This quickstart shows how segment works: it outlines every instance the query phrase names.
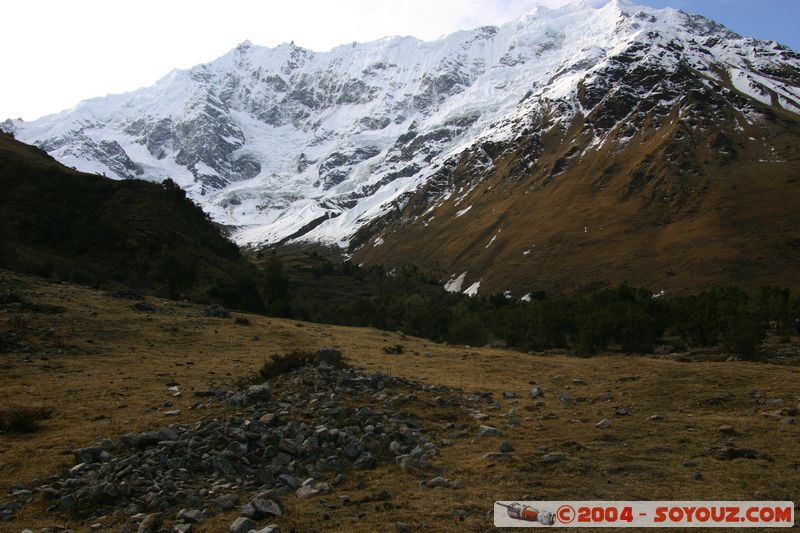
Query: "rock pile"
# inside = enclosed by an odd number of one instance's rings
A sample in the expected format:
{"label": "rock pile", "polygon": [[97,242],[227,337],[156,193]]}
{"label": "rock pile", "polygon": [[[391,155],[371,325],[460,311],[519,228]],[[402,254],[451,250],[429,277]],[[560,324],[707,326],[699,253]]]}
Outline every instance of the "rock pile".
{"label": "rock pile", "polygon": [[382,374],[366,375],[354,369],[332,367],[323,361],[274,378],[270,383],[253,385],[240,392],[226,394],[226,400],[236,412],[225,419],[211,418],[192,425],[174,425],[156,430],[124,435],[116,442],[109,439],[75,452],[76,466],[27,492],[10,508],[2,509],[10,518],[20,505],[37,496],[50,501],[52,511],[73,512],[88,517],[87,525],[103,515],[140,526],[152,515],[172,516],[175,527],[188,532],[190,524],[202,521],[206,514],[240,508],[242,518],[237,531],[257,520],[280,516],[283,510],[282,498],[292,494],[305,499],[331,491],[351,469],[368,469],[395,461],[401,469],[416,472],[427,470],[438,450],[419,422],[398,407],[417,400],[417,391],[428,390],[457,402],[458,394],[442,387],[432,387]]}

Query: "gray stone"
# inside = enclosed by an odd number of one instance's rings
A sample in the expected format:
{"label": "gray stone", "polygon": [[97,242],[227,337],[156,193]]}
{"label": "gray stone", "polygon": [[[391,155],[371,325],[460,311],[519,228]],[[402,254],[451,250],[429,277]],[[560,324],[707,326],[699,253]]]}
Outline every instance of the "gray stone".
{"label": "gray stone", "polygon": [[205,517],[203,511],[196,509],[186,510],[188,509],[182,509],[177,515],[177,519],[185,522],[194,523],[199,523],[203,521]]}
{"label": "gray stone", "polygon": [[210,503],[222,511],[230,511],[234,509],[239,503],[239,496],[234,494],[220,496],[211,500]]}
{"label": "gray stone", "polygon": [[69,495],[62,496],[59,500],[58,509],[64,511],[68,511],[74,509],[76,505],[76,501],[74,496],[67,494]]}
{"label": "gray stone", "polygon": [[248,533],[256,528],[256,522],[250,518],[244,517],[239,517],[230,525],[229,530],[230,533]]}
{"label": "gray stone", "polygon": [[281,529],[277,526],[279,525],[271,524],[259,530],[255,531],[255,533],[281,533]]}
{"label": "gray stone", "polygon": [[164,517],[162,513],[153,513],[147,515],[142,521],[137,529],[137,533],[155,533],[159,531],[160,527],[163,522]]}
{"label": "gray stone", "polygon": [[278,481],[288,488],[295,490],[300,487],[301,483],[300,480],[295,477],[288,474],[282,474],[278,477]]}
{"label": "gray stone", "polygon": [[315,488],[311,485],[304,485],[296,490],[296,494],[298,498],[307,498],[312,497],[318,495],[321,491]]}
{"label": "gray stone", "polygon": [[482,436],[498,436],[503,434],[501,429],[490,426],[482,425],[480,426],[479,435]]}
{"label": "gray stone", "polygon": [[423,460],[418,459],[409,455],[405,455],[399,456],[396,459],[401,469],[407,472],[420,472],[426,470],[430,468],[430,464]]}
{"label": "gray stone", "polygon": [[278,503],[270,499],[255,497],[250,503],[254,508],[257,511],[259,519],[268,516],[282,516],[282,510]]}
{"label": "gray stone", "polygon": [[82,464],[80,463],[91,464],[97,462],[101,462],[101,459],[110,460],[111,456],[100,446],[94,446],[92,447],[82,448],[75,451],[76,464]]}
{"label": "gray stone", "polygon": [[596,424],[596,427],[600,429],[606,429],[611,427],[612,426],[612,422],[608,419],[604,419],[602,420]]}
{"label": "gray stone", "polygon": [[374,468],[375,464],[375,460],[370,452],[362,452],[354,462],[354,467],[361,470]]}
{"label": "gray stone", "polygon": [[495,460],[499,459],[502,460],[513,459],[513,453],[497,452],[489,452],[483,455],[483,459],[488,460]]}
{"label": "gray stone", "polygon": [[294,442],[287,439],[283,439],[279,442],[278,449],[291,455],[296,455],[299,453],[299,449],[298,445]]}
{"label": "gray stone", "polygon": [[515,447],[513,445],[510,441],[506,441],[500,444],[500,452],[506,453],[510,453],[515,451]]}
{"label": "gray stone", "polygon": [[539,398],[544,396],[544,392],[542,388],[538,385],[536,385],[531,389],[530,394],[530,398],[533,399]]}
{"label": "gray stone", "polygon": [[547,464],[552,464],[560,462],[567,458],[566,454],[559,452],[552,452],[544,455],[540,458],[540,462]]}
{"label": "gray stone", "polygon": [[428,481],[424,481],[420,484],[432,488],[460,488],[464,485],[461,481],[457,480],[449,480],[441,476],[438,476]]}
{"label": "gray stone", "polygon": [[343,451],[347,457],[351,459],[355,459],[360,456],[364,449],[364,445],[359,441],[355,440],[350,442],[344,446]]}

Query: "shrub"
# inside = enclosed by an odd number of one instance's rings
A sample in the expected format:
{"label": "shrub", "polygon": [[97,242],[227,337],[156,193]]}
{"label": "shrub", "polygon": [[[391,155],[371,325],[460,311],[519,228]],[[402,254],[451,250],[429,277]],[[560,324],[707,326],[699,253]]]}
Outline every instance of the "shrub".
{"label": "shrub", "polygon": [[759,352],[762,343],[766,335],[766,329],[762,323],[754,316],[750,315],[741,315],[734,321],[720,334],[719,345],[726,352],[749,357]]}
{"label": "shrub", "polygon": [[452,324],[449,331],[449,339],[452,343],[469,345],[474,346],[482,346],[486,345],[489,339],[489,333],[481,320],[475,315],[470,314],[455,320]]}
{"label": "shrub", "polygon": [[15,433],[30,433],[35,432],[41,429],[39,422],[50,419],[53,413],[52,409],[41,407],[22,407],[18,406],[0,410],[0,431]]}
{"label": "shrub", "polygon": [[395,355],[399,355],[404,353],[404,348],[402,345],[398,344],[396,345],[383,347],[383,352],[386,354]]}
{"label": "shrub", "polygon": [[285,374],[302,367],[314,363],[316,359],[316,354],[304,351],[294,351],[287,354],[278,354],[272,355],[270,359],[264,363],[259,373],[263,379],[268,380],[283,374]]}

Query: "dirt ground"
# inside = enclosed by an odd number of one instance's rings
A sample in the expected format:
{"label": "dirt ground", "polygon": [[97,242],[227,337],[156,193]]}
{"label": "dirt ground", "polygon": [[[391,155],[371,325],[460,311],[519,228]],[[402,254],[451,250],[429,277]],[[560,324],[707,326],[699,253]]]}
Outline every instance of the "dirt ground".
{"label": "dirt ground", "polygon": [[[133,302],[77,286],[57,284],[0,270],[0,292],[15,290],[31,302],[65,307],[64,313],[40,313],[0,306],[0,331],[13,332],[30,348],[0,355],[0,409],[39,405],[54,411],[38,433],[0,435],[0,504],[11,484],[46,478],[74,465],[72,450],[133,431],[192,422],[202,418],[227,416],[223,406],[195,410],[193,391],[216,387],[233,389],[240,379],[251,377],[271,354],[327,346],[337,347],[357,367],[472,392],[490,392],[502,406],[497,410],[480,409],[490,418],[478,422],[465,413],[456,424],[469,435],[453,441],[433,460],[434,470],[422,476],[409,475],[393,465],[351,473],[349,481],[332,494],[309,500],[286,497],[286,515],[272,521],[287,531],[395,531],[398,522],[426,531],[490,531],[492,503],[496,500],[529,499],[548,500],[800,500],[800,428],[795,422],[800,395],[800,367],[748,362],[692,362],[612,355],[584,359],[553,351],[537,356],[507,350],[448,346],[373,329],[338,327],[241,314],[250,324],[235,324],[233,320],[202,317],[201,306],[149,298],[159,312],[133,311]],[[88,532],[88,526],[69,517],[46,512],[41,504],[21,509],[14,522],[0,522],[0,532],[59,525]],[[463,488],[426,489],[419,482],[438,475],[463,481]],[[199,531],[226,531],[236,512],[210,517]],[[719,450],[727,445],[753,450],[758,458],[720,459]],[[511,459],[484,459],[508,439],[516,449]],[[414,413],[429,427],[444,426],[422,403]],[[478,437],[480,423],[502,428],[502,437]],[[513,407],[523,420],[519,427],[507,427],[505,414]],[[539,462],[549,452],[565,452],[566,459],[553,465]],[[387,355],[382,348],[400,343],[405,349],[402,355]],[[532,400],[528,393],[535,383],[546,393],[542,399]],[[366,502],[345,507],[338,502],[341,495]],[[167,388],[177,385],[183,393],[173,398]],[[595,427],[603,418],[612,421],[608,429]],[[101,521],[107,530],[118,531],[120,525]],[[178,418],[167,418],[165,411],[180,409]],[[454,517],[454,510],[466,511],[465,521]],[[390,498],[375,502],[381,490]],[[518,398],[503,398],[505,392],[514,392]]]}

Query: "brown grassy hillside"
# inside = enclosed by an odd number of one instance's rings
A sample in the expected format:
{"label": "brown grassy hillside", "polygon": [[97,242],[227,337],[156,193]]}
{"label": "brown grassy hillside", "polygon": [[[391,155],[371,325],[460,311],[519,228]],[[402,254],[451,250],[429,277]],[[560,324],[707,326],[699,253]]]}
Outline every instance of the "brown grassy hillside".
{"label": "brown grassy hillside", "polygon": [[[355,252],[356,262],[396,265],[411,262],[426,268],[440,267],[448,276],[468,272],[463,289],[480,280],[481,294],[511,290],[518,296],[537,290],[567,292],[590,286],[615,285],[624,281],[656,291],[693,292],[721,282],[751,287],[768,284],[798,287],[800,269],[800,118],[782,109],[753,106],[729,90],[724,97],[706,89],[690,90],[669,110],[604,100],[587,117],[580,114],[565,125],[558,124],[560,109],[541,114],[517,140],[498,145],[487,143],[445,169],[392,213],[363,230],[355,242],[364,245]],[[613,126],[605,131],[599,124],[610,118]]]}
{"label": "brown grassy hillside", "polygon": [[[500,407],[493,410],[488,400],[469,404],[469,409],[439,406],[433,392],[422,392],[401,408],[413,414],[433,433],[441,452],[432,460],[433,470],[415,475],[390,464],[373,470],[354,471],[330,494],[302,500],[290,493],[283,498],[285,516],[259,524],[277,523],[286,531],[393,531],[399,521],[416,530],[446,531],[491,530],[489,512],[495,499],[794,499],[800,498],[800,470],[796,450],[800,431],[795,419],[800,371],[797,367],[750,363],[681,362],[671,359],[606,356],[583,360],[555,352],[531,355],[510,351],[442,345],[377,330],[326,326],[247,315],[250,324],[235,324],[232,319],[202,318],[199,306],[152,298],[160,312],[132,311],[130,302],[76,286],[56,284],[4,271],[0,275],[0,293],[13,290],[30,302],[64,307],[62,313],[46,313],[5,304],[0,311],[0,331],[14,334],[15,345],[0,355],[0,410],[28,406],[52,408],[52,416],[37,433],[0,435],[0,487],[4,491],[12,484],[46,478],[74,465],[72,450],[132,431],[236,415],[221,402],[198,410],[193,392],[214,387],[235,389],[239,380],[252,377],[271,353],[337,346],[356,367],[457,389],[467,398],[477,391],[490,394]],[[0,523],[0,532],[61,525],[86,532],[90,523],[45,509],[37,500],[19,510],[15,521]],[[194,531],[225,531],[238,512],[214,514]],[[720,459],[719,451],[729,445],[755,451],[757,458]],[[462,488],[426,488],[419,483],[438,475],[464,483]],[[508,439],[516,449],[507,459],[484,459]],[[501,437],[478,437],[480,423],[502,428]],[[564,453],[566,458],[557,464],[541,464],[541,457],[550,452]],[[93,520],[112,530],[119,530],[119,520],[111,516]],[[781,348],[795,360],[800,356],[796,339]],[[532,400],[528,394],[534,383],[545,389],[544,398]],[[520,416],[520,426],[509,427],[507,414],[512,407]],[[400,343],[405,349],[402,355],[388,355],[382,348]],[[594,427],[604,417],[613,422],[609,430]],[[482,422],[470,417],[472,409],[490,416]],[[177,384],[183,395],[172,398],[167,387]],[[167,418],[165,411],[181,409],[180,417]],[[457,510],[466,511],[465,522],[459,522]]]}

